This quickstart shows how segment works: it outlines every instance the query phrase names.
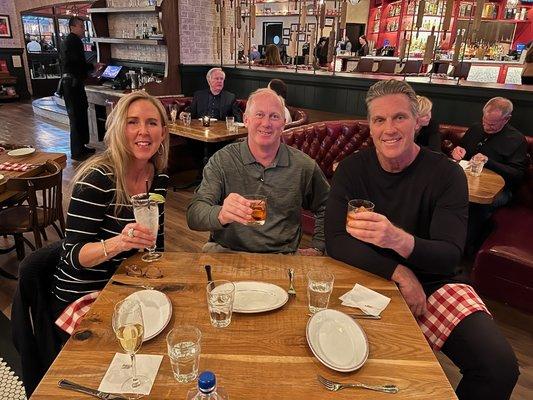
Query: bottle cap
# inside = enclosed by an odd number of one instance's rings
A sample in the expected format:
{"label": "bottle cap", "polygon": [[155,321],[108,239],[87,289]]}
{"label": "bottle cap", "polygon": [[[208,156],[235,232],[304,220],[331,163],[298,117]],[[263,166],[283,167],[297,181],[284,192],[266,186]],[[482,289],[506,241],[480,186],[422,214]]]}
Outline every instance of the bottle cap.
{"label": "bottle cap", "polygon": [[204,371],[199,375],[198,380],[198,388],[201,392],[205,393],[209,393],[213,391],[215,389],[216,385],[216,378],[214,373],[210,371]]}

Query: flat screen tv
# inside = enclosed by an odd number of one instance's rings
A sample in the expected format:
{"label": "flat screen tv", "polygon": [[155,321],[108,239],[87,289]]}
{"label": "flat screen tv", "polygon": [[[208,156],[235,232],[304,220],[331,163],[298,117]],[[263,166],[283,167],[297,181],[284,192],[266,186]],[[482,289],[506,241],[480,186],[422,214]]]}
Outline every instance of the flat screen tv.
{"label": "flat screen tv", "polygon": [[108,65],[105,69],[101,76],[102,79],[107,79],[111,80],[116,78],[120,72],[122,68],[122,66],[118,66]]}

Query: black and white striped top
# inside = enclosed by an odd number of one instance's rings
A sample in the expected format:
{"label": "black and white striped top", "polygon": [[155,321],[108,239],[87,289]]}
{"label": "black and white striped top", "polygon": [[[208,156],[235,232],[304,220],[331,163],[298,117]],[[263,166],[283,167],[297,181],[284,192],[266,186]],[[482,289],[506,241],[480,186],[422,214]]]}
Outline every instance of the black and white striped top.
{"label": "black and white striped top", "polygon": [[[122,261],[135,253],[135,249],[121,253],[111,259],[91,268],[85,268],[79,262],[79,251],[87,243],[108,239],[121,233],[125,225],[135,221],[131,203],[123,204],[118,214],[115,215],[115,202],[114,195],[116,190],[114,174],[96,166],[83,180],[76,182],[73,190],[66,221],[66,238],[64,242],[62,255],[54,277],[54,285],[53,292],[58,299],[66,303],[70,303],[90,292],[101,290],[106,284]],[[167,174],[158,174],[154,177],[150,192],[158,193],[166,197],[166,189],[169,178]],[[164,247],[164,204],[159,204],[159,227],[157,241],[157,250],[162,251]]]}

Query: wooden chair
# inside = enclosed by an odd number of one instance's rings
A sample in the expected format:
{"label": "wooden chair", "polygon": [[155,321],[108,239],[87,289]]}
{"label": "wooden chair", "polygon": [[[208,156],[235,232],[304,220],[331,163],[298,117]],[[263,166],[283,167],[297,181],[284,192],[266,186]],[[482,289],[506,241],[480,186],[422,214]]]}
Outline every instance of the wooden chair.
{"label": "wooden chair", "polygon": [[386,74],[392,74],[395,72],[396,64],[396,59],[388,60],[389,59],[384,59],[379,61],[378,68],[375,72],[375,73]]}
{"label": "wooden chair", "polygon": [[369,72],[373,72],[373,70],[374,60],[369,58],[361,58],[358,62],[354,72],[362,73]]}
{"label": "wooden chair", "polygon": [[[22,260],[25,255],[25,242],[32,250],[43,247],[41,235],[47,240],[45,228],[52,225],[60,238],[64,238],[65,224],[62,205],[62,171],[60,165],[53,161],[48,161],[39,167],[41,170],[37,176],[25,178],[12,178],[6,184],[6,190],[27,193],[27,205],[21,204],[8,207],[0,211],[0,235],[14,235],[18,259]],[[29,232],[34,232],[35,246],[22,235]]]}

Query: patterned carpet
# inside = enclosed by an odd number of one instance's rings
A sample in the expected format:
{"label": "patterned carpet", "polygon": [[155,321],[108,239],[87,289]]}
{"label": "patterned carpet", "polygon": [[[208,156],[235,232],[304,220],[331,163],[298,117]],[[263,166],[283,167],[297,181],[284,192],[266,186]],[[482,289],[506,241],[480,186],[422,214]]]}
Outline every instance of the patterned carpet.
{"label": "patterned carpet", "polygon": [[0,399],[5,400],[25,400],[26,398],[25,393],[22,382],[15,374],[4,360],[0,357]]}

